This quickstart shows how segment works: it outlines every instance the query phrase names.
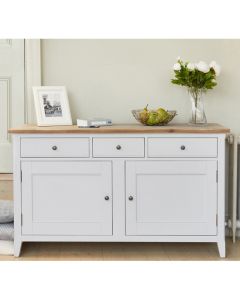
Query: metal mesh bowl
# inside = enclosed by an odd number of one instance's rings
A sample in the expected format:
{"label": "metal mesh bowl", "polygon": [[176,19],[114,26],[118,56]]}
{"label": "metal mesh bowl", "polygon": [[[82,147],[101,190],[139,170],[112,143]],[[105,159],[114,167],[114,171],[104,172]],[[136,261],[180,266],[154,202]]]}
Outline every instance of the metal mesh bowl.
{"label": "metal mesh bowl", "polygon": [[149,125],[145,123],[147,122],[143,122],[140,118],[140,112],[143,110],[141,109],[137,110],[132,110],[132,113],[136,120],[139,122],[144,125],[151,126],[163,126],[168,124],[177,114],[177,112],[175,111],[167,111],[169,115],[167,119],[162,122],[152,125]]}

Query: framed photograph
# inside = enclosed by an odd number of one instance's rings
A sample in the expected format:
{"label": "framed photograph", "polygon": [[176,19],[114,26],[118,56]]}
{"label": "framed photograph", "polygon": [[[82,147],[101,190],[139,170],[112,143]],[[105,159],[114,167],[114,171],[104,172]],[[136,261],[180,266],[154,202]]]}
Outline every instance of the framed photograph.
{"label": "framed photograph", "polygon": [[38,126],[44,126],[65,125],[72,125],[72,120],[69,105],[67,94],[66,87],[62,86],[41,86],[37,87],[33,87],[34,100],[36,113],[37,121]]}

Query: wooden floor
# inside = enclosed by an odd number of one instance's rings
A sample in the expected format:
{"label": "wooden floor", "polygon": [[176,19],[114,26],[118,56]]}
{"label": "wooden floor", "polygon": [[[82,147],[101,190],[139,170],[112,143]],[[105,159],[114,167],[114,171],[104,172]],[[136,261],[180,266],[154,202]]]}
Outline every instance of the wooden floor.
{"label": "wooden floor", "polygon": [[10,256],[0,256],[0,260],[41,261],[53,260],[76,261],[173,261],[178,260],[191,261],[202,260],[200,261],[219,260],[240,260],[240,239],[234,245],[229,238],[227,241],[227,258],[223,259],[219,257],[217,246],[216,244],[194,243],[64,243],[25,243],[23,244],[21,257],[17,258]]}

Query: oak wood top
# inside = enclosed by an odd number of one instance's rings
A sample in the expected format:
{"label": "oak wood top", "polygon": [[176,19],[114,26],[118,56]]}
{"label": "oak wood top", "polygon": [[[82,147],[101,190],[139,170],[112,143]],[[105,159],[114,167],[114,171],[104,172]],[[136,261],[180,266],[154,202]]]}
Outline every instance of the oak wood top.
{"label": "oak wood top", "polygon": [[205,134],[214,134],[229,133],[230,129],[224,127],[218,124],[210,123],[204,126],[195,126],[187,124],[170,124],[163,126],[146,126],[139,124],[115,124],[111,126],[108,126],[96,128],[80,128],[76,125],[62,126],[56,126],[40,127],[35,125],[27,124],[20,127],[14,128],[9,129],[9,133],[18,134],[81,134],[112,134],[116,133],[121,134],[133,134],[142,133],[140,134],[148,133],[152,134],[171,133],[177,133],[182,134],[186,133]]}

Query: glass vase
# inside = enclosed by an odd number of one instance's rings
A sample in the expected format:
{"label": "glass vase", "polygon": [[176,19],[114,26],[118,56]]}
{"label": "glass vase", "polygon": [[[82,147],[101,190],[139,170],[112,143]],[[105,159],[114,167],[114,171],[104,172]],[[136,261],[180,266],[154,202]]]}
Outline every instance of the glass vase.
{"label": "glass vase", "polygon": [[188,90],[190,98],[191,104],[191,116],[189,122],[190,124],[195,125],[206,125],[207,123],[207,121],[204,108],[203,95],[204,94],[203,91],[199,90]]}

